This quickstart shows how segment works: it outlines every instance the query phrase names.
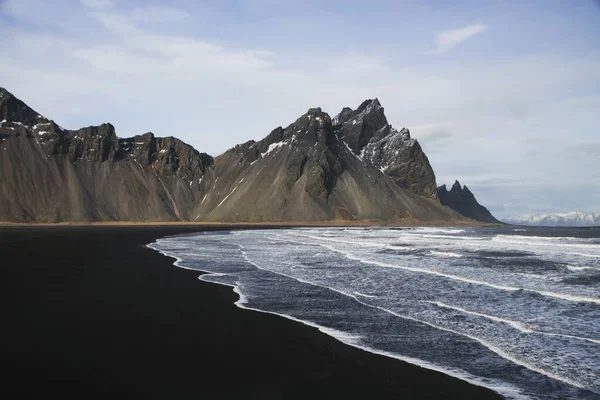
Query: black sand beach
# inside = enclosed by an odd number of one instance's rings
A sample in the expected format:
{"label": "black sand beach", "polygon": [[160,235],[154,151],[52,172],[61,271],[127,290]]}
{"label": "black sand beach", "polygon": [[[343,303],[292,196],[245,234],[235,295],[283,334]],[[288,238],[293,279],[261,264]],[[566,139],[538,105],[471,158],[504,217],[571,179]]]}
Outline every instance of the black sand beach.
{"label": "black sand beach", "polygon": [[4,371],[0,388],[3,398],[27,398],[38,394],[88,397],[205,398],[283,399],[294,398],[363,398],[378,399],[439,398],[482,399],[499,397],[493,392],[435,372],[347,346],[313,328],[277,316],[240,309],[233,305],[238,296],[230,288],[198,281],[196,272],[174,268],[172,260],[144,246],[167,235],[227,227],[169,226],[95,226],[91,227],[0,227],[0,292],[2,320],[1,360]]}

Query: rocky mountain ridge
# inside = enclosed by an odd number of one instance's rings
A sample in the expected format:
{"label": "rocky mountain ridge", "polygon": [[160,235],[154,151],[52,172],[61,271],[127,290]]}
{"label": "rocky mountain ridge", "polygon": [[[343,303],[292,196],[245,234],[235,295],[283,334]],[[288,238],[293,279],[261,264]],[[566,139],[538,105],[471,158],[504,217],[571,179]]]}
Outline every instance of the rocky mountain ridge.
{"label": "rocky mountain ridge", "polygon": [[105,124],[74,130],[66,130],[33,110],[4,89],[0,89],[0,196],[0,220],[23,222],[98,221],[189,220],[189,212],[200,196],[197,183],[212,164],[212,157],[201,153],[176,138],[157,138],[151,133],[126,139],[119,139],[112,124]]}
{"label": "rocky mountain ridge", "polygon": [[456,180],[449,192],[445,184],[439,187],[437,191],[440,202],[456,211],[463,216],[475,220],[488,223],[501,223],[483,206],[478,203],[473,193],[469,190],[467,186],[463,186]]}
{"label": "rocky mountain ridge", "polygon": [[352,150],[340,125],[334,126],[331,117],[319,108],[313,108],[286,128],[278,127],[263,140],[256,142],[252,141],[236,146],[215,158],[215,179],[211,190],[195,212],[199,220],[276,221],[284,220],[311,221],[340,219],[349,220],[380,220],[390,221],[410,218],[418,220],[447,219],[461,218],[451,210],[441,206],[437,200],[424,197],[396,185],[394,179],[372,164],[363,160]]}
{"label": "rocky mountain ridge", "polygon": [[118,138],[111,123],[68,131],[33,110],[4,89],[0,90],[0,220],[23,222],[96,221],[309,221],[345,220],[352,221],[461,221],[463,217],[438,202],[434,172],[420,146],[407,129],[396,130],[387,122],[383,108],[377,99],[364,101],[356,110],[345,108],[333,119],[319,108],[313,108],[285,128],[278,127],[263,139],[238,145],[215,158],[203,153],[173,137],[159,138],[150,133],[127,138]]}
{"label": "rocky mountain ridge", "polygon": [[399,131],[393,128],[386,119],[383,108],[378,99],[364,101],[356,110],[345,107],[333,120],[336,131],[340,132],[339,136],[360,159],[379,169],[384,173],[392,178],[397,185],[414,193],[433,199],[437,198],[435,175],[431,166],[420,145],[415,139],[411,139],[410,132],[407,128],[403,128]]}

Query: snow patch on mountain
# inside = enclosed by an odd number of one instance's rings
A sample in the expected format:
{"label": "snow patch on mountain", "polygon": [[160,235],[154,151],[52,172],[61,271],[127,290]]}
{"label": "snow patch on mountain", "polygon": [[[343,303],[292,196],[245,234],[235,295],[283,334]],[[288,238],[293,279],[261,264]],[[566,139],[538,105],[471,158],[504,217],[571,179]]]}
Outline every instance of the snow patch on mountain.
{"label": "snow patch on mountain", "polygon": [[584,212],[574,212],[560,213],[526,213],[504,218],[504,222],[519,225],[552,226],[569,226],[573,227],[592,226],[600,226],[600,213]]}

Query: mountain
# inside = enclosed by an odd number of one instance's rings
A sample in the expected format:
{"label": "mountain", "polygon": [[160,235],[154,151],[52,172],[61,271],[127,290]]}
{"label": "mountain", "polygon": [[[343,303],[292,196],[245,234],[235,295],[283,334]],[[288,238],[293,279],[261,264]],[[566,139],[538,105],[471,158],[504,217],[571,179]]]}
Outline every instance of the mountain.
{"label": "mountain", "polygon": [[458,212],[460,214],[468,218],[487,223],[500,223],[486,208],[478,203],[474,195],[466,186],[462,187],[458,181],[455,182],[449,192],[445,184],[437,188],[437,194],[442,204],[447,206]]}
{"label": "mountain", "polygon": [[353,153],[369,166],[374,166],[390,177],[400,187],[420,195],[434,199],[437,197],[435,174],[427,158],[418,142],[410,137],[410,131],[403,127],[399,132],[389,124],[384,114],[384,109],[377,99],[364,101],[356,110],[345,108],[332,120],[338,135],[346,143]]}
{"label": "mountain", "polygon": [[547,226],[579,227],[592,226],[600,226],[600,213],[572,212],[566,213],[541,213],[533,214],[531,213],[518,215],[504,218],[503,220],[508,223],[518,225]]}
{"label": "mountain", "polygon": [[185,220],[190,218],[189,211],[202,198],[198,183],[208,171],[213,162],[211,157],[174,138],[156,138],[150,133],[125,139],[118,139],[111,123],[72,131],[61,128],[54,122],[37,113],[4,89],[0,89],[0,189],[0,220],[24,222],[97,221],[144,221]]}
{"label": "mountain", "polygon": [[[208,181],[213,187],[194,212],[199,220],[224,220],[247,221],[300,220],[316,221],[337,219],[348,220],[398,220],[403,219],[432,220],[447,220],[457,218],[457,215],[434,199],[422,196],[396,184],[394,177],[390,176],[352,149],[349,134],[342,124],[333,125],[332,119],[319,108],[313,108],[286,128],[278,127],[264,139],[258,142],[251,141],[235,147],[215,158],[214,181]],[[369,137],[364,147],[379,142],[383,137]],[[398,133],[390,131],[388,135],[390,140]],[[368,111],[363,117],[369,118]]]}
{"label": "mountain", "polygon": [[128,138],[118,138],[112,125],[106,124],[69,131],[39,114],[4,89],[0,90],[0,220],[25,222],[96,221],[322,221],[330,220],[410,221],[459,221],[462,217],[438,201],[433,170],[417,141],[411,138],[407,128],[398,131],[389,125],[378,100],[366,100],[355,111],[346,107],[334,120],[319,108],[312,109],[285,128],[278,127],[262,140],[237,145],[214,159],[173,137],[159,138],[150,133]]}

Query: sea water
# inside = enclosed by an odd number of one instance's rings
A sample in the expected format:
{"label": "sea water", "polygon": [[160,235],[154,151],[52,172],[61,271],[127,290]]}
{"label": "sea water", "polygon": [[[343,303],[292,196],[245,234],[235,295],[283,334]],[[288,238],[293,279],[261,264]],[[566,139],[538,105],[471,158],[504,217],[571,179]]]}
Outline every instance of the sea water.
{"label": "sea water", "polygon": [[314,326],[348,344],[436,370],[494,390],[508,398],[600,398],[600,228],[495,228],[312,228],[210,232],[163,238],[148,246],[176,259],[178,267],[207,272],[199,279],[233,287],[240,296],[237,306],[281,315]]}

